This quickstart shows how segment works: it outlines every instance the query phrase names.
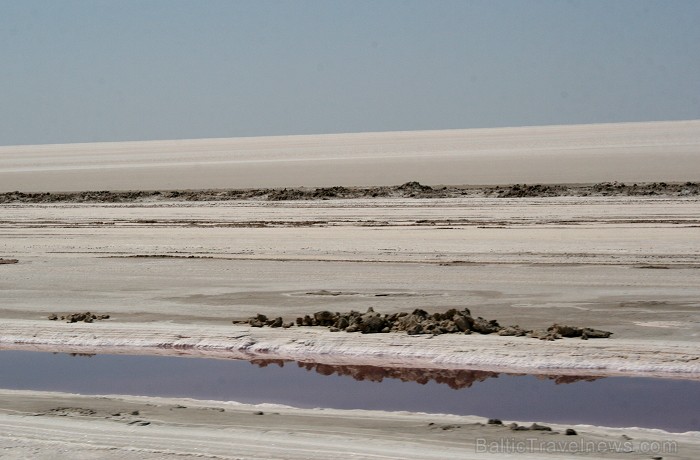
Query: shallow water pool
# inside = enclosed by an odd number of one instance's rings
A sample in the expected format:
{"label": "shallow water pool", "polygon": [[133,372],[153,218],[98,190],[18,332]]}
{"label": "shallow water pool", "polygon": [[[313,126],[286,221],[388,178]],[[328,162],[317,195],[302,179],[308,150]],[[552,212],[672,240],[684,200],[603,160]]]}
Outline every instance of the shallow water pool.
{"label": "shallow water pool", "polygon": [[255,403],[277,403],[300,407],[321,407],[343,409],[367,409],[474,415],[505,420],[541,421],[571,424],[659,428],[675,432],[700,431],[700,381],[641,378],[514,375],[483,371],[385,368],[369,366],[333,366],[320,364],[274,361],[256,361],[137,355],[89,355],[3,350],[0,354],[0,388],[67,392],[85,394],[114,394],[192,398]]}

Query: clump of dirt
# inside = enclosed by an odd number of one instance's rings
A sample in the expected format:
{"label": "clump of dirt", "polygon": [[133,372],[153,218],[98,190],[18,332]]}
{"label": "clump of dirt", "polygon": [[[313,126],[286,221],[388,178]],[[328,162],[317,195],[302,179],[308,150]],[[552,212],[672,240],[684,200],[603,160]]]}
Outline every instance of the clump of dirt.
{"label": "clump of dirt", "polygon": [[62,320],[66,321],[68,323],[73,323],[80,322],[91,323],[95,321],[105,320],[110,318],[110,315],[104,314],[99,315],[88,312],[82,313],[76,313],[65,315],[59,316],[53,313],[48,316],[48,319],[53,321]]}
{"label": "clump of dirt", "polygon": [[[404,332],[410,335],[425,334],[437,335],[444,334],[497,334],[503,336],[525,336],[549,341],[565,338],[591,339],[596,338],[610,338],[612,332],[583,327],[578,327],[554,324],[546,330],[526,330],[517,325],[513,326],[502,326],[495,320],[487,320],[481,317],[473,317],[468,309],[450,309],[443,313],[429,313],[419,308],[410,313],[401,312],[388,315],[377,313],[370,307],[365,314],[355,311],[344,313],[322,311],[296,318],[296,327],[309,327],[318,326],[327,327],[333,332],[343,331],[347,332],[378,333]],[[247,324],[253,327],[275,327],[291,328],[295,323],[285,321],[282,317],[271,319],[261,314],[243,320],[233,320],[233,324]]]}

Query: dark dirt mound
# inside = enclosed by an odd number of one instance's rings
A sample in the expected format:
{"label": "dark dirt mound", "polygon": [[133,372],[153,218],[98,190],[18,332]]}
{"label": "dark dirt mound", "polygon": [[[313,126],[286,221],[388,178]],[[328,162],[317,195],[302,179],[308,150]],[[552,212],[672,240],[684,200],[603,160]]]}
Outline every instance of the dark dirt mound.
{"label": "dark dirt mound", "polygon": [[[430,314],[419,308],[410,313],[401,312],[388,315],[377,313],[370,307],[366,313],[352,311],[345,313],[322,311],[296,318],[296,327],[309,327],[318,326],[327,327],[332,331],[359,332],[365,334],[376,333],[404,332],[410,335],[425,334],[437,335],[444,334],[469,334],[473,333],[484,334],[497,334],[503,336],[524,336],[546,340],[556,340],[565,337],[570,338],[577,337],[583,339],[608,338],[613,334],[607,331],[554,324],[545,331],[524,329],[519,326],[502,326],[495,320],[487,320],[481,317],[473,318],[470,311],[466,308],[462,310],[450,309],[443,313]],[[285,321],[280,317],[271,320],[264,315],[259,314],[246,320],[233,321],[234,324],[247,324],[253,327],[292,327],[294,323]]]}
{"label": "dark dirt mound", "polygon": [[147,191],[95,191],[52,193],[28,193],[17,191],[0,194],[0,204],[9,203],[59,203],[63,202],[76,203],[88,202],[95,203],[122,203],[150,201],[211,201],[252,200],[275,201],[345,199],[386,197],[409,198],[446,198],[466,196],[512,198],[568,196],[700,196],[700,183],[691,182],[679,183],[667,183],[663,182],[627,185],[623,183],[611,182],[583,185],[539,184],[530,185],[520,184],[501,186],[450,186],[432,187],[415,181],[411,181],[397,186],[349,187],[342,186],[311,188],[306,187],[273,189],[185,190]]}
{"label": "dark dirt mound", "polygon": [[59,316],[55,314],[48,315],[48,319],[54,321],[60,320],[64,320],[69,323],[81,322],[90,323],[100,320],[105,320],[110,318],[110,315],[102,314],[103,315],[98,315],[89,312],[77,313]]}

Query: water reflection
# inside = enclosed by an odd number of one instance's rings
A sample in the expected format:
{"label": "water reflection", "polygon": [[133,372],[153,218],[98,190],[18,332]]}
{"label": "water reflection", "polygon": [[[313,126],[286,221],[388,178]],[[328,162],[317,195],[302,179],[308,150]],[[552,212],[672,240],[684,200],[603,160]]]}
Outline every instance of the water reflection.
{"label": "water reflection", "polygon": [[[404,382],[413,382],[423,385],[433,382],[446,385],[455,390],[469,388],[476,383],[485,381],[491,378],[498,378],[502,373],[489,371],[454,369],[432,369],[410,368],[382,367],[363,365],[339,365],[281,360],[267,360],[258,359],[249,361],[262,369],[272,364],[283,368],[285,364],[295,363],[299,367],[326,376],[336,375],[350,377],[358,381],[381,382],[385,379],[395,379]],[[553,375],[538,375],[537,379],[550,380],[557,384],[569,384],[584,381],[591,382],[605,377],[599,376]],[[522,376],[528,374],[519,374],[509,373],[503,375]]]}

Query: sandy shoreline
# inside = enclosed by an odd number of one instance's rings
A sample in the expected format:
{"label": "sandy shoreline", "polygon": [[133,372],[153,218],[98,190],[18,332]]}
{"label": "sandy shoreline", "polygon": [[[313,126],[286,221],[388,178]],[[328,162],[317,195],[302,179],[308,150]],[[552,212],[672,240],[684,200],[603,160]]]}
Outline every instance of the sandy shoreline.
{"label": "sandy shoreline", "polygon": [[[649,458],[654,454],[668,458],[693,458],[700,454],[700,437],[699,433],[669,434],[658,430],[601,428],[597,427],[550,425],[552,432],[512,431],[505,426],[487,425],[486,419],[451,415],[300,409],[269,405],[248,405],[196,400],[124,396],[89,397],[57,393],[1,390],[0,395],[0,445],[4,458],[212,458],[319,459],[349,455],[355,458],[467,458],[494,458],[516,454],[521,458],[569,458],[573,455],[591,458]],[[575,428],[577,436],[564,436],[565,428]]]}

